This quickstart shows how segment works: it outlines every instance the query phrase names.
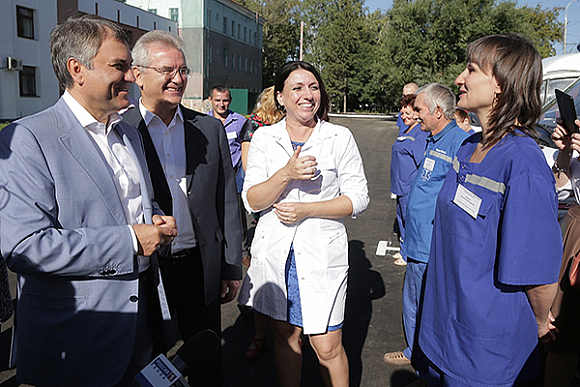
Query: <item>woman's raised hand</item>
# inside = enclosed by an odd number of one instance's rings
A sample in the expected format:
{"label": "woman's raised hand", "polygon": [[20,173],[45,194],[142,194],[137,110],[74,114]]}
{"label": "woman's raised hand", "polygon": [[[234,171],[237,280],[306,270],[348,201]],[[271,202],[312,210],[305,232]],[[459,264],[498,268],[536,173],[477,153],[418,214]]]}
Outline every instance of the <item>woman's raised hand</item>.
{"label": "woman's raised hand", "polygon": [[287,175],[290,180],[307,180],[312,178],[315,176],[317,163],[315,156],[308,156],[298,157],[303,146],[298,146],[294,152],[293,156],[291,157],[286,166]]}

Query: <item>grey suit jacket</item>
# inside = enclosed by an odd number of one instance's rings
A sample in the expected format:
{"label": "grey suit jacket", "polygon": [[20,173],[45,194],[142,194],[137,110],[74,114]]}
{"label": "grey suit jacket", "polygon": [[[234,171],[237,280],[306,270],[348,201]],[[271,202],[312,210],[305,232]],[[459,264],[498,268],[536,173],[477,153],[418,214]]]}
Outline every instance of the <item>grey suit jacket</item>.
{"label": "grey suit jacket", "polygon": [[[193,225],[200,249],[203,263],[205,299],[207,305],[219,297],[221,280],[239,280],[242,276],[241,251],[241,224],[235,182],[228,143],[223,126],[219,120],[181,106],[184,119],[186,154],[187,161],[186,172],[189,181],[187,191]],[[171,194],[160,162],[146,125],[138,108],[130,110],[123,115],[124,121],[137,127],[143,137],[147,160],[151,173],[156,198],[162,210],[169,215],[173,212]]]}
{"label": "grey suit jacket", "polygon": [[[62,98],[53,106],[37,114],[17,121],[0,132],[0,219],[1,251],[10,269],[19,274],[15,348],[19,382],[41,386],[107,386],[115,384],[126,370],[134,342],[138,304],[138,274],[131,235],[109,166],[91,137],[78,122]],[[153,194],[140,136],[134,128],[121,122],[116,129],[139,166],[145,221],[150,224],[152,215],[161,212],[152,199]],[[163,319],[170,320],[163,287],[159,277],[157,257],[151,256]]]}

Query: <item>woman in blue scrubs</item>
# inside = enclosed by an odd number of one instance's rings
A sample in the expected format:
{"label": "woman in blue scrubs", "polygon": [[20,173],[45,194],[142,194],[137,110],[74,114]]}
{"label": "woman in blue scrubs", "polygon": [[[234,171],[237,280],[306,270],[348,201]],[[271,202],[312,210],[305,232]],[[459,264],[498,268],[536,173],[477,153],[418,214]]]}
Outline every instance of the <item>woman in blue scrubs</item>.
{"label": "woman in blue scrubs", "polygon": [[467,49],[467,67],[454,82],[460,87],[459,107],[476,113],[482,125],[483,131],[468,138],[459,150],[438,197],[419,331],[419,345],[428,360],[428,370],[419,374],[433,386],[513,386],[534,376],[540,368],[536,348],[540,339],[547,340],[555,335],[549,319],[549,310],[555,295],[562,252],[562,240],[557,218],[557,200],[554,177],[534,139],[534,125],[541,112],[539,89],[542,79],[541,57],[530,42],[519,34],[487,36],[471,43]]}
{"label": "woman in blue scrubs", "polygon": [[[411,94],[403,97],[399,102],[400,114],[402,121],[409,128],[398,136],[392,147],[390,177],[391,175],[391,192],[397,196],[397,203],[396,212],[400,235],[401,242],[404,242],[404,234],[406,211],[407,197],[419,166],[423,158],[426,146],[426,139],[430,132],[421,131],[421,126],[417,121],[418,116],[414,109],[414,103],[417,95]],[[394,262],[398,265],[406,265],[406,257],[403,252],[402,257]]]}

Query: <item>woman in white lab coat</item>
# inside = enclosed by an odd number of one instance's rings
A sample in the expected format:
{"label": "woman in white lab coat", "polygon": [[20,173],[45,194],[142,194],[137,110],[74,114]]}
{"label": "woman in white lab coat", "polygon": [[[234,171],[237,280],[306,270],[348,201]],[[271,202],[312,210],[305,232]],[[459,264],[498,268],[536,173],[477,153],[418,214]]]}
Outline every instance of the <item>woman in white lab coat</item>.
{"label": "woman in white lab coat", "polygon": [[310,64],[297,61],[284,64],[276,75],[275,90],[278,107],[286,111],[286,118],[278,123],[255,132],[250,147],[244,187],[242,195],[247,209],[261,214],[252,245],[252,263],[242,288],[239,301],[270,317],[275,336],[276,367],[280,386],[299,386],[302,358],[299,340],[302,332],[310,337],[311,344],[318,356],[324,381],[327,386],[349,386],[348,362],[342,343],[342,332],[348,271],[348,238],[341,218],[348,216],[354,217],[364,211],[369,201],[367,184],[360,155],[353,136],[348,129],[325,121],[329,108],[329,99],[319,74]]}

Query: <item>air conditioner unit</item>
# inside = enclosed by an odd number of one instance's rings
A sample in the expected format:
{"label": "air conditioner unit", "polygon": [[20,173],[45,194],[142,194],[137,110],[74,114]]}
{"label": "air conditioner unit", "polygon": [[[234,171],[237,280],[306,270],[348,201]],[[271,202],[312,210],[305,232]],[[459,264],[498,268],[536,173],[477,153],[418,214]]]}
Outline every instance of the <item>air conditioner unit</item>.
{"label": "air conditioner unit", "polygon": [[22,71],[23,69],[23,63],[22,59],[10,57],[9,55],[6,60],[7,64],[6,68],[11,71]]}

